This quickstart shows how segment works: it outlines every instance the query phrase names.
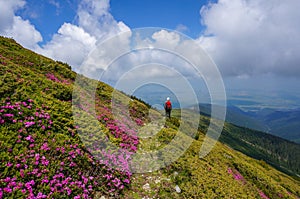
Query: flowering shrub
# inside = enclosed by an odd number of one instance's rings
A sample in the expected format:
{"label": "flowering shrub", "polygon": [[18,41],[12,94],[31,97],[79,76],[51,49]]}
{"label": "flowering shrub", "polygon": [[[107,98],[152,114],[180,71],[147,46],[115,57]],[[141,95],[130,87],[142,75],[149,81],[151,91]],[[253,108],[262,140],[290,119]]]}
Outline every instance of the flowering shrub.
{"label": "flowering shrub", "polygon": [[233,170],[233,169],[229,167],[227,170],[229,174],[231,174],[234,178],[235,180],[244,182],[245,183],[246,182],[244,178],[237,170]]}
{"label": "flowering shrub", "polygon": [[270,198],[266,196],[263,192],[259,190],[259,194],[261,198],[265,199],[269,199]]}
{"label": "flowering shrub", "polygon": [[[52,132],[52,126],[53,122],[50,115],[47,111],[47,107],[38,108],[31,99],[25,101],[12,103],[10,99],[6,99],[1,105],[0,114],[1,132],[1,153],[2,161],[0,164],[0,198],[12,197],[43,198],[73,197],[76,198],[90,198],[98,188],[103,191],[119,193],[130,181],[130,175],[128,165],[128,157],[117,157],[108,153],[103,153],[107,159],[96,159],[88,153],[81,147],[65,137],[61,140],[61,134]],[[126,172],[111,169],[108,160],[113,160],[119,158],[123,165],[126,164]]]}
{"label": "flowering shrub", "polygon": [[60,78],[60,79],[56,77],[53,73],[47,73],[46,76],[47,78],[55,82],[66,84],[67,84],[67,85],[71,83],[67,80],[62,78]]}
{"label": "flowering shrub", "polygon": [[[79,126],[81,133],[81,137],[85,142],[89,151],[98,159],[99,159],[100,163],[105,165],[108,167],[113,168],[120,171],[124,174],[125,178],[115,180],[115,185],[122,188],[130,182],[130,178],[132,174],[129,167],[131,156],[137,149],[139,142],[136,129],[134,124],[126,118],[120,118],[121,120],[114,119],[112,116],[113,114],[110,108],[104,105],[103,104],[99,104],[95,107],[98,114],[95,118],[107,129],[106,133],[107,137],[103,137],[103,132],[92,132],[89,129],[86,134],[84,128]],[[86,113],[91,113],[90,109],[91,105],[89,103],[80,105],[79,108]],[[117,146],[112,148],[107,146],[106,142],[113,143]],[[108,180],[112,177],[106,176]]]}

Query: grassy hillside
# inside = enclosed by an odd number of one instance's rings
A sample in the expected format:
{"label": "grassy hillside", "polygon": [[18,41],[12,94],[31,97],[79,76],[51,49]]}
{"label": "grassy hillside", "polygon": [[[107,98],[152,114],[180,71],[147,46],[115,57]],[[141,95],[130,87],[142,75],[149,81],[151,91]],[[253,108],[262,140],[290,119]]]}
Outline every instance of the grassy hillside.
{"label": "grassy hillside", "polygon": [[[240,151],[249,156],[260,160],[261,159],[265,160],[267,163],[272,165],[276,168],[284,172],[294,176],[300,176],[300,145],[298,144],[273,135],[244,127],[238,126],[230,123],[226,123],[219,140],[223,143],[231,147],[236,150]],[[205,132],[208,127],[209,121],[210,105],[203,105],[202,103],[199,107],[201,111],[201,115],[200,130]],[[226,122],[232,118],[241,118],[241,122],[242,121],[246,122],[248,120],[244,118],[246,117],[237,116],[238,108],[236,112],[231,106],[227,109]],[[221,110],[222,110],[222,107],[216,107]],[[278,124],[278,129],[281,129]],[[251,123],[251,120],[248,121]],[[270,113],[266,114],[269,115]]]}
{"label": "grassy hillside", "polygon": [[[11,39],[0,37],[0,190],[0,198],[100,198],[104,196],[108,198],[300,198],[300,181],[285,174],[275,169],[263,161],[253,159],[218,142],[211,153],[203,159],[199,159],[199,150],[204,138],[204,132],[201,128],[208,124],[202,122],[195,140],[187,135],[191,128],[175,117],[181,115],[182,111],[174,112],[174,117],[166,122],[166,126],[156,133],[155,129],[164,123],[159,123],[148,129],[143,129],[143,125],[160,118],[160,113],[154,110],[149,110],[149,106],[136,99],[131,100],[127,95],[118,92],[114,94],[116,102],[113,110],[111,98],[114,91],[111,87],[103,83],[79,76],[80,84],[74,85],[76,73],[66,64],[43,57],[23,48]],[[136,153],[157,150],[169,146],[170,151],[176,151],[190,141],[191,145],[178,160],[172,162],[173,155],[169,153],[162,154],[156,162],[166,163],[166,167],[152,172],[138,174],[132,173],[135,163],[132,158]],[[82,86],[89,88],[92,84],[97,84],[95,96],[84,90]],[[118,112],[122,117],[129,110],[130,118],[123,117],[115,118],[113,111]],[[147,157],[140,157],[140,163],[148,163]],[[78,103],[79,97],[86,99],[87,103],[83,104]],[[95,104],[89,103],[90,98],[95,98]],[[179,124],[185,127],[182,131],[178,131]],[[73,112],[79,119],[75,123]],[[79,92],[72,96],[74,88]],[[141,132],[150,136],[138,136]],[[105,150],[98,146],[106,146]],[[85,125],[89,122],[95,125]],[[106,145],[108,140],[111,145]],[[174,139],[173,145],[169,144]]]}
{"label": "grassy hillside", "polygon": [[238,127],[234,125],[230,124],[225,124],[220,140],[223,143],[254,158],[258,159],[262,159],[276,168],[291,175],[299,176],[300,172],[300,145],[290,141],[265,133],[245,128]]}

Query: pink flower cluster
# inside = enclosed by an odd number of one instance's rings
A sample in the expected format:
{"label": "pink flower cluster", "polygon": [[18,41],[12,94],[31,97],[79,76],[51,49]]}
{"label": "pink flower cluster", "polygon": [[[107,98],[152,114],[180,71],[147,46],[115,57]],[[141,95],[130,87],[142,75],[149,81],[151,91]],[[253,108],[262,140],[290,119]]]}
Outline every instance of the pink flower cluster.
{"label": "pink flower cluster", "polygon": [[129,118],[130,119],[127,118],[125,113],[126,111],[126,107],[120,105],[117,107],[121,113],[124,117],[120,118],[122,120],[113,119],[112,116],[113,114],[109,108],[104,106],[99,106],[99,104],[96,108],[97,112],[100,113],[96,118],[103,124],[107,127],[110,133],[116,138],[122,139],[119,145],[122,149],[123,149],[127,150],[131,152],[136,152],[139,141],[137,134],[136,124]]}
{"label": "pink flower cluster", "polygon": [[[7,65],[7,62],[4,62],[7,61],[7,58],[6,57],[0,54],[0,57],[1,59],[0,59],[0,64],[1,64],[5,66]],[[1,196],[1,195],[0,196]],[[1,197],[0,197],[1,198]]]}
{"label": "pink flower cluster", "polygon": [[[128,165],[129,156],[125,153],[119,157],[103,151],[103,159],[98,160],[93,157],[77,144],[72,144],[72,140],[66,140],[63,145],[59,145],[55,138],[56,134],[52,132],[52,121],[50,115],[44,110],[45,106],[42,108],[36,108],[33,100],[29,100],[21,102],[11,103],[9,98],[0,106],[0,119],[2,122],[0,128],[9,129],[16,133],[8,139],[15,144],[4,143],[5,152],[9,158],[5,164],[0,165],[0,171],[8,171],[0,174],[0,199],[10,197],[19,193],[24,197],[29,198],[54,198],[61,196],[68,198],[88,198],[92,197],[96,187],[100,187],[110,192],[118,192],[124,188],[130,181],[130,175]],[[110,164],[117,164],[125,166],[119,170],[111,170]],[[96,173],[92,174],[88,171],[94,166],[98,169]],[[70,128],[69,131],[74,131]]]}
{"label": "pink flower cluster", "polygon": [[35,113],[34,115],[29,116],[27,115],[30,111],[30,115],[33,110],[32,109],[32,102],[33,102],[30,98],[29,100],[21,102],[17,102],[13,104],[8,100],[5,104],[0,107],[0,124],[21,124],[26,128],[22,128],[18,129],[18,132],[22,132],[26,134],[26,132],[29,128],[37,126],[43,130],[50,129],[53,122],[50,119],[50,115],[46,112],[45,111],[38,108],[36,108]]}
{"label": "pink flower cluster", "polygon": [[139,119],[141,118],[136,118],[135,121],[138,126],[143,126],[144,124],[143,120]]}
{"label": "pink flower cluster", "polygon": [[[239,181],[243,181],[241,182],[246,183],[246,181],[242,175],[235,169],[234,170],[229,167],[228,166],[227,172],[233,176],[235,180]],[[258,192],[261,198],[265,199],[269,199],[265,194],[265,193],[260,190],[258,190]]]}
{"label": "pink flower cluster", "polygon": [[[49,159],[52,157],[50,156],[46,158],[46,154],[42,155],[40,153],[44,152],[37,153],[38,150],[30,150],[25,154],[21,154],[14,158],[14,163],[9,162],[7,165],[10,170],[15,169],[17,170],[15,177],[7,177],[3,179],[0,179],[0,185],[4,187],[0,189],[0,196],[9,196],[9,194],[13,194],[15,192],[21,191],[22,195],[32,199],[41,198],[49,198],[54,197],[55,194],[59,193],[69,198],[73,192],[74,197],[85,198],[91,198],[89,197],[93,192],[93,188],[97,183],[92,176],[86,176],[82,173],[79,172],[80,178],[74,178],[74,176],[67,175],[66,177],[65,173],[68,173],[62,161],[57,170],[58,172],[51,176],[51,168]],[[69,163],[65,163],[70,166],[76,157],[73,158],[69,156],[67,156],[65,161]],[[50,192],[43,191],[39,191],[39,185],[49,187]],[[71,151],[66,154],[75,153],[83,155],[82,151],[75,146],[75,151]],[[42,146],[43,148],[47,148],[45,142]],[[72,149],[69,145],[68,150]],[[53,163],[51,166],[54,167]]]}
{"label": "pink flower cluster", "polygon": [[229,167],[227,170],[227,172],[233,176],[235,180],[244,182],[245,184],[246,181],[242,175],[236,170],[234,170]]}
{"label": "pink flower cluster", "polygon": [[[77,106],[84,111],[94,116],[100,122],[109,130],[109,136],[102,138],[106,135],[101,132],[86,133],[88,134],[81,133],[81,138],[83,138],[90,152],[99,160],[100,164],[106,165],[106,167],[116,171],[121,172],[118,177],[113,171],[111,174],[106,174],[105,177],[107,181],[107,185],[110,189],[110,193],[117,190],[122,190],[126,185],[130,183],[130,178],[132,174],[130,170],[130,163],[132,154],[137,151],[137,149],[139,142],[136,129],[138,126],[135,120],[127,117],[125,113],[128,109],[124,106],[119,104],[116,105],[117,110],[121,113],[120,115],[125,117],[118,117],[118,119],[113,118],[113,114],[111,109],[103,104],[111,103],[111,101],[107,101],[100,103],[102,99],[96,99],[96,103],[93,107],[87,98],[88,94],[83,92],[80,94],[84,100],[84,102]],[[104,143],[106,142],[112,143],[107,138],[112,136],[116,138],[118,146],[111,148]],[[80,132],[84,132],[80,128],[82,127],[78,126]],[[96,109],[96,116],[93,111],[91,111]],[[137,121],[141,123],[143,121]]]}
{"label": "pink flower cluster", "polygon": [[63,80],[58,79],[53,73],[47,73],[46,76],[47,78],[55,82],[66,84],[70,84],[70,82],[68,80],[61,78]]}
{"label": "pink flower cluster", "polygon": [[259,189],[259,194],[261,198],[265,199],[269,199],[270,198],[266,196],[265,193],[264,193],[260,190]]}

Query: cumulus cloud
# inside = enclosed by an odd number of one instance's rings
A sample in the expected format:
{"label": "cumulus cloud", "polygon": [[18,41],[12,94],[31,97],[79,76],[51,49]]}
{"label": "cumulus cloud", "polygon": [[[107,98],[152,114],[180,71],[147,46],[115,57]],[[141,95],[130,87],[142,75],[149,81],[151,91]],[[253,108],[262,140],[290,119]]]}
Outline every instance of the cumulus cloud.
{"label": "cumulus cloud", "polygon": [[36,49],[38,46],[38,42],[41,42],[42,40],[42,36],[28,20],[24,20],[20,17],[19,16],[15,16],[13,19],[13,21],[12,26],[4,31],[4,35],[13,37],[16,41],[20,42],[24,47],[32,49]]}
{"label": "cumulus cloud", "polygon": [[79,5],[77,12],[78,24],[72,24],[66,23],[62,25],[58,31],[58,33],[53,36],[52,40],[40,49],[40,52],[57,60],[62,60],[70,64],[75,67],[75,71],[80,66],[87,56],[90,51],[94,48],[97,42],[100,42],[109,37],[123,31],[129,31],[130,29],[122,22],[117,22],[109,12],[109,1],[107,0],[102,1],[92,0],[82,0]]}
{"label": "cumulus cloud", "polygon": [[14,18],[15,14],[14,16],[15,11],[24,6],[26,2],[23,0],[12,0],[8,1],[4,0],[0,0],[0,31],[3,31],[7,29],[11,28],[11,24],[13,24]]}
{"label": "cumulus cloud", "polygon": [[174,32],[170,32],[165,30],[160,30],[162,31],[155,32],[152,36],[152,37],[155,41],[155,46],[158,48],[167,48],[172,49],[176,47],[179,43],[180,39],[180,35]]}
{"label": "cumulus cloud", "polygon": [[109,0],[104,0],[100,1],[94,0],[82,0],[79,6],[78,11],[78,25],[95,37],[102,40],[106,37],[106,38],[124,31],[129,31],[130,29],[122,22],[117,22],[110,13],[109,10],[110,7]]}
{"label": "cumulus cloud", "polygon": [[141,65],[147,65],[148,72],[142,74],[143,77],[152,77],[156,76],[158,77],[169,76],[169,73],[165,73],[163,72],[157,73],[157,67],[153,67],[153,63],[157,63],[171,67],[177,67],[178,70],[184,68],[183,66],[187,64],[182,58],[176,54],[176,50],[181,44],[181,36],[177,33],[159,29],[149,29],[138,29],[126,32],[125,32],[105,41],[104,43],[100,43],[89,55],[89,57],[85,60],[82,73],[91,77],[96,78],[92,75],[96,75],[95,71],[106,71],[105,76],[106,80],[117,80],[125,73]]}
{"label": "cumulus cloud", "polygon": [[76,26],[69,23],[64,23],[58,31],[58,33],[53,36],[52,40],[45,45],[44,44],[43,48],[38,49],[39,52],[49,57],[51,57],[57,60],[61,60],[68,63],[73,66],[79,66],[85,58],[91,49],[95,46],[96,38],[92,36],[88,33],[84,31],[81,27]]}
{"label": "cumulus cloud", "polygon": [[220,0],[216,3],[212,3],[201,8],[200,13],[202,18],[202,22],[206,27],[205,35],[201,36],[198,41],[212,57],[219,67],[224,75],[235,76],[239,76],[263,74],[295,75],[300,76],[300,58],[299,54],[300,50],[300,23],[299,25],[300,14],[299,10],[300,6],[300,1],[296,0],[289,0],[285,1],[277,0],[270,1],[258,0]]}
{"label": "cumulus cloud", "polygon": [[[182,38],[181,33],[159,29],[147,29],[139,36],[139,30],[132,30],[121,21],[116,21],[109,11],[110,7],[109,0],[81,0],[78,9],[75,23],[64,23],[54,35],[50,41],[41,46],[37,43],[43,39],[40,34],[30,22],[15,15],[16,10],[22,8],[26,3],[21,0],[13,0],[14,3],[4,4],[4,0],[0,0],[3,5],[0,9],[8,9],[10,14],[1,16],[11,23],[0,23],[3,31],[5,30],[8,36],[12,36],[16,41],[29,48],[42,54],[54,59],[69,63],[75,71],[95,79],[99,79],[99,74],[104,73],[104,80],[112,85],[120,80],[126,73],[124,87],[129,79],[133,85],[138,84],[137,80],[145,80],[161,82],[167,85],[171,85],[186,92],[179,80],[199,75],[197,70],[191,65],[202,64],[202,73],[213,71],[210,62],[198,48],[193,41]],[[135,70],[135,67],[143,65],[143,70]],[[53,0],[52,2],[59,7],[58,1]],[[178,29],[184,30],[185,26],[178,26]],[[215,78],[212,85],[218,85]],[[121,56],[127,53],[130,54],[127,56]],[[123,33],[116,37],[119,33]],[[188,59],[191,63],[187,62]]]}
{"label": "cumulus cloud", "polygon": [[[76,24],[65,23],[59,28],[58,32],[54,34],[51,40],[42,46],[37,45],[42,39],[41,35],[30,22],[29,20],[25,20],[20,17],[15,15],[16,11],[24,7],[26,3],[24,0],[14,0],[8,1],[4,0],[0,0],[0,34],[5,36],[12,37],[18,42],[22,44],[25,47],[38,52],[53,59],[66,62],[75,67],[74,69],[78,68],[91,50],[95,47],[96,43],[123,31],[131,31],[123,22],[117,22],[109,12],[110,5],[109,4],[109,0],[82,0],[78,6],[77,15],[77,20]],[[51,0],[50,3],[59,8],[60,6],[58,2],[54,0]]]}
{"label": "cumulus cloud", "polygon": [[[77,71],[79,70],[84,74],[94,78],[95,71],[105,70],[109,63],[118,56],[131,50],[132,40],[129,38],[132,36],[130,28],[125,25],[122,21],[116,21],[109,11],[110,7],[109,0],[83,0],[79,3],[76,20],[76,24],[64,23],[54,35],[51,40],[42,46],[36,44],[43,39],[40,34],[28,20],[24,20],[18,16],[14,16],[15,11],[25,5],[25,1],[15,0],[14,3],[4,5],[9,7],[11,12],[9,16],[13,19],[11,27],[7,35],[14,37],[19,42],[23,45],[42,54],[51,58],[69,63]],[[162,52],[158,50],[152,51],[139,51],[133,52],[128,56],[116,62],[115,67],[107,73],[116,78],[120,76],[125,72],[138,65],[148,63],[159,63],[170,66],[170,63],[182,73],[186,72],[189,65],[181,58],[171,53]],[[188,48],[183,46],[180,40],[180,34],[170,31],[157,29],[155,32],[142,39],[135,35],[135,40],[136,48],[143,47],[149,47],[167,49],[170,51],[176,51],[176,49],[180,49],[184,51],[190,52]],[[148,68],[149,72],[142,74],[151,77],[158,74],[157,68],[149,66]],[[100,43],[111,37],[116,35],[122,32],[127,32],[103,44],[100,48],[95,47]],[[27,29],[18,29],[21,25]],[[83,67],[80,67],[84,61]],[[50,1],[54,3],[58,1]],[[93,53],[90,53],[93,48]]]}
{"label": "cumulus cloud", "polygon": [[25,5],[25,1],[21,0],[14,0],[10,1],[0,0],[0,34],[8,37],[12,37],[17,41],[27,48],[34,49],[38,47],[38,42],[42,41],[42,36],[28,20],[24,20],[20,17],[19,16],[15,16],[15,11],[21,8]]}
{"label": "cumulus cloud", "polygon": [[[126,80],[136,82],[140,78],[147,80],[167,80],[174,83],[178,77],[178,73],[182,77],[189,79],[194,79],[205,78],[205,80],[213,79],[215,84],[219,77],[217,69],[213,63],[201,48],[196,42],[177,32],[158,29],[149,29],[135,29],[128,33],[123,33],[99,46],[90,54],[84,65],[82,73],[93,78],[100,78],[101,81],[108,82],[112,85],[124,77],[123,75],[126,74]],[[142,67],[144,70],[134,70]]]}

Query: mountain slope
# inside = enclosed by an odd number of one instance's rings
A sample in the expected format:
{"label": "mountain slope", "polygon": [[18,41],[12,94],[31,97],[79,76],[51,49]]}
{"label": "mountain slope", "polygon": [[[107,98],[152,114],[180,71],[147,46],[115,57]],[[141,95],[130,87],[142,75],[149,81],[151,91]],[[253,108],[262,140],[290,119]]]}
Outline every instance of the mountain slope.
{"label": "mountain slope", "polygon": [[273,110],[266,114],[264,110],[259,111],[255,114],[255,118],[256,117],[262,121],[266,125],[270,128],[269,131],[272,134],[295,142],[300,143],[300,110],[296,109],[297,110],[291,110],[279,111]]}
{"label": "mountain slope", "polygon": [[[300,135],[300,122],[299,124],[300,116],[300,110],[297,109],[293,110],[277,110],[269,108],[253,111],[246,112],[232,105],[226,107],[226,121],[235,125],[269,133],[294,142],[299,143]],[[199,104],[199,109],[200,107],[201,114],[208,115],[209,117],[211,110],[211,104]],[[216,107],[222,110],[222,107]]]}
{"label": "mountain slope", "polygon": [[258,159],[261,159],[272,165],[276,168],[282,171],[294,176],[299,175],[300,171],[300,145],[269,134],[245,128],[238,127],[234,125],[230,124],[226,124],[221,136],[220,141],[235,149],[244,153],[251,157]]}
{"label": "mountain slope", "polygon": [[[249,115],[245,112],[237,107],[236,107],[232,105],[226,107],[226,122],[234,124],[238,126],[245,127],[261,131],[267,131],[267,129],[265,125],[263,123]],[[200,113],[205,115],[210,116],[211,110],[211,105],[209,104],[199,104]],[[216,105],[215,106],[216,108],[221,110],[225,108],[223,108]]]}
{"label": "mountain slope", "polygon": [[[102,196],[114,198],[219,198],[296,198],[300,196],[300,181],[276,170],[264,162],[253,159],[218,142],[210,154],[203,159],[199,159],[199,151],[205,135],[201,128],[206,126],[207,117],[201,125],[195,140],[189,136],[190,127],[186,124],[182,124],[177,116],[183,112],[174,113],[174,117],[166,121],[167,128],[162,128],[157,132],[149,128],[145,130],[151,137],[138,136],[144,125],[161,117],[160,113],[151,109],[141,101],[129,97],[100,82],[79,76],[66,64],[43,57],[23,48],[11,39],[0,37],[0,154],[0,198],[97,198]],[[176,151],[190,141],[191,145],[178,160],[173,161],[173,154],[167,153],[162,156],[152,164],[166,163],[165,167],[152,172],[140,174],[130,171],[135,165],[150,166],[133,162],[133,155],[142,152],[157,150],[169,146],[171,151]],[[115,118],[115,112],[125,115],[129,112],[130,118]],[[97,84],[95,95],[84,88],[89,88]],[[147,156],[141,156],[140,163],[147,163]],[[111,145],[104,150],[98,146],[105,146],[108,140]],[[112,98],[113,92],[116,100],[112,111]],[[80,79],[79,84],[74,84],[76,76]],[[80,98],[84,98],[86,103],[78,103]],[[178,131],[179,125],[184,125],[184,130]],[[75,122],[74,114],[80,119]],[[78,91],[74,96],[74,88]],[[180,139],[173,139],[176,135]]]}
{"label": "mountain slope", "polygon": [[[219,140],[223,143],[254,158],[264,160],[278,169],[292,175],[300,175],[300,145],[292,142],[273,135],[244,127],[237,126],[233,124],[229,123],[225,123],[225,125]],[[200,125],[200,129],[205,132],[208,127],[209,121],[210,105],[200,105],[200,108],[202,116]],[[226,121],[230,120],[228,118],[238,118],[236,111],[232,111],[231,106],[227,112]],[[247,121],[246,117],[240,117],[242,121]],[[222,109],[222,107],[218,107],[216,108]],[[238,111],[240,109],[235,109]],[[232,113],[233,117],[230,114]]]}

